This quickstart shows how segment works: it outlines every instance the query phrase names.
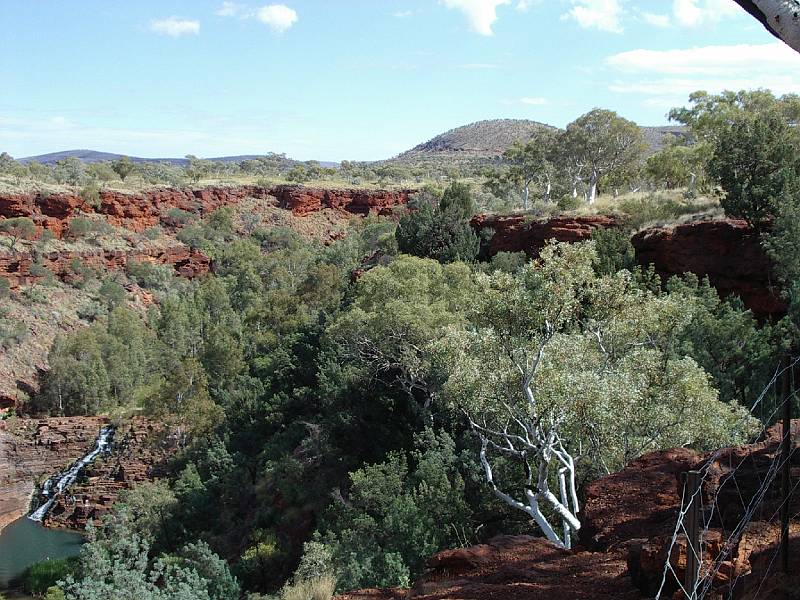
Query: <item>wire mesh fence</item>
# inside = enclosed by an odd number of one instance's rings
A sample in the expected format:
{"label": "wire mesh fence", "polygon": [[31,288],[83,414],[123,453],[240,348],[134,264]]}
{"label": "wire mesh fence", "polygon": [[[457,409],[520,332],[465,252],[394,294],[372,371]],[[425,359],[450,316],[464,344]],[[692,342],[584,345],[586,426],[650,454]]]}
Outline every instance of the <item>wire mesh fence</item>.
{"label": "wire mesh fence", "polygon": [[792,410],[797,395],[794,379],[800,357],[785,361],[753,404],[751,413],[761,416],[762,427],[751,444],[735,448],[725,448],[712,453],[683,478],[681,501],[673,532],[667,544],[660,586],[655,596],[656,600],[671,598],[736,600],[761,598],[800,597],[799,579],[792,581],[793,570],[800,575],[800,452],[796,452],[800,431],[800,420],[791,422]]}

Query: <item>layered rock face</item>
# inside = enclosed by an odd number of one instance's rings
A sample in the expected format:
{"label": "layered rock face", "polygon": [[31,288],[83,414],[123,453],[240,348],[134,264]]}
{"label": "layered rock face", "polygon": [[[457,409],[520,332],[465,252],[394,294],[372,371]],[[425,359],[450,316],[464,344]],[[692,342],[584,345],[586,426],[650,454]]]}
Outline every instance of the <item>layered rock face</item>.
{"label": "layered rock face", "polygon": [[174,225],[168,214],[169,209],[179,209],[198,214],[205,214],[224,206],[234,204],[247,197],[264,198],[272,195],[269,189],[256,186],[239,186],[235,187],[209,187],[197,190],[170,188],[162,188],[131,194],[110,190],[100,191],[100,205],[92,206],[77,195],[56,193],[48,194],[19,194],[0,197],[0,217],[27,217],[32,219],[37,226],[51,231],[60,239],[68,224],[68,220],[80,213],[104,215],[110,224],[137,232],[141,232],[158,224],[169,226]]}
{"label": "layered rock face", "polygon": [[573,243],[590,239],[593,232],[598,229],[614,227],[618,224],[614,218],[605,216],[557,217],[542,221],[531,221],[523,215],[480,215],[474,216],[470,223],[478,233],[490,228],[494,233],[488,245],[487,253],[490,258],[499,252],[524,252],[532,257],[537,257],[548,240]]}
{"label": "layered rock face", "polygon": [[28,512],[35,482],[61,471],[86,454],[93,445],[101,427],[106,423],[106,419],[98,417],[73,417],[69,418],[51,418],[38,420],[18,419],[11,426],[6,422],[0,422],[0,529]]}
{"label": "layered rock face", "polygon": [[247,198],[276,198],[281,207],[291,210],[295,215],[302,216],[328,208],[359,215],[372,213],[389,214],[394,207],[406,205],[414,192],[410,190],[397,191],[345,189],[318,189],[295,185],[283,185],[272,188],[248,185],[232,187],[208,187],[201,189],[160,188],[132,194],[109,190],[101,191],[99,205],[91,206],[79,196],[63,193],[41,194],[13,194],[0,197],[0,218],[27,217],[32,219],[38,227],[52,231],[59,239],[67,228],[69,219],[80,213],[89,214],[93,213],[105,216],[109,223],[136,232],[141,232],[156,225],[171,227],[176,225],[168,213],[170,209],[177,209],[196,214],[206,214],[224,206],[234,205]]}
{"label": "layered rock face", "polygon": [[759,235],[742,220],[716,220],[691,223],[673,227],[648,229],[638,233],[632,239],[638,262],[643,265],[653,264],[663,278],[690,272],[702,277],[708,277],[712,285],[724,296],[735,294],[741,297],[747,307],[761,317],[780,316],[786,311],[786,305],[776,294],[771,262],[760,245]]}
{"label": "layered rock face", "polygon": [[100,271],[124,270],[130,262],[144,262],[173,266],[177,275],[191,279],[210,272],[210,259],[202,252],[184,245],[176,245],[165,248],[130,250],[120,250],[64,251],[40,254],[36,258],[30,253],[0,253],[0,276],[9,279],[12,287],[34,284],[43,277],[30,272],[32,266],[37,262],[51,273],[63,281],[71,281],[76,275],[75,266]]}
{"label": "layered rock face", "polygon": [[389,191],[385,190],[329,189],[318,189],[295,185],[276,186],[271,192],[278,200],[280,207],[290,210],[296,215],[301,216],[329,208],[364,216],[371,213],[385,215],[389,215],[394,208],[407,205],[414,190]]}

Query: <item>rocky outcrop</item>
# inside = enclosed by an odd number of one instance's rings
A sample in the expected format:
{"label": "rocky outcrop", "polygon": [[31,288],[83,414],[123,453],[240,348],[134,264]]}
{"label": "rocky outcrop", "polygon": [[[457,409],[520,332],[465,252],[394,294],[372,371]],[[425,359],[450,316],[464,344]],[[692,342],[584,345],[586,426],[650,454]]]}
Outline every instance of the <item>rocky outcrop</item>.
{"label": "rocky outcrop", "polygon": [[240,186],[236,187],[209,187],[197,190],[176,188],[159,188],[137,193],[126,193],[113,190],[104,190],[100,192],[99,204],[93,206],[78,196],[67,193],[39,193],[7,195],[0,197],[0,218],[29,217],[41,228],[52,231],[55,236],[60,238],[67,227],[69,219],[81,213],[104,215],[110,224],[133,231],[140,232],[159,224],[169,226],[174,225],[168,213],[172,209],[179,209],[196,214],[205,214],[224,206],[237,203],[247,197],[264,198],[271,195],[271,189],[256,186]]}
{"label": "rocky outcrop", "polygon": [[135,250],[105,250],[101,249],[86,251],[61,251],[39,254],[35,256],[28,252],[8,253],[0,254],[0,276],[8,279],[13,287],[32,284],[42,279],[42,272],[31,269],[35,264],[44,267],[47,271],[63,281],[71,281],[76,275],[76,268],[94,270],[99,272],[123,270],[132,262],[145,262],[156,264],[173,266],[177,275],[191,279],[208,273],[210,269],[210,259],[202,252],[182,244],[164,248],[143,248]]}
{"label": "rocky outcrop", "polygon": [[278,200],[280,207],[290,210],[296,215],[302,216],[328,208],[364,216],[368,214],[376,214],[387,215],[391,214],[393,209],[407,205],[414,191],[410,190],[389,191],[384,190],[338,189],[320,189],[310,188],[298,185],[284,185],[273,188],[272,193]]}
{"label": "rocky outcrop", "polygon": [[471,225],[480,234],[489,228],[493,233],[484,251],[487,258],[495,255],[499,252],[524,252],[532,257],[537,257],[548,240],[573,243],[588,240],[596,229],[615,227],[619,224],[614,217],[602,216],[555,217],[545,220],[532,220],[524,215],[494,215],[478,214],[471,221]]}
{"label": "rocky outcrop", "polygon": [[[759,442],[696,456],[695,461],[686,450],[650,454],[634,462],[619,473],[591,484],[583,519],[593,542],[598,541],[610,547],[627,547],[630,574],[642,592],[652,595],[661,585],[665,562],[669,559],[675,573],[682,577],[687,565],[687,545],[685,536],[681,534],[670,554],[670,548],[676,517],[681,504],[682,477],[688,470],[707,469],[702,488],[703,505],[714,509],[707,511],[710,527],[704,538],[704,571],[715,565],[712,586],[714,593],[726,598],[747,598],[770,570],[780,536],[776,521],[780,504],[780,477],[772,479],[762,496],[758,491],[764,483],[770,481],[770,467],[779,460],[781,431],[778,424],[769,429]],[[796,477],[800,472],[800,421],[793,421],[792,426],[794,446],[790,468]],[[752,507],[750,521],[739,536],[730,535],[743,517],[746,507]],[[800,525],[792,528],[792,545],[796,547],[792,560],[800,561]],[[678,581],[670,574],[665,587],[669,595],[679,589]],[[789,509],[790,514],[796,515],[800,509],[800,496],[794,494]],[[778,585],[771,577],[767,587]],[[775,592],[764,597],[783,597]],[[631,503],[624,493],[634,498]],[[615,502],[620,507],[613,511]]]}
{"label": "rocky outcrop", "polygon": [[632,239],[638,262],[643,265],[653,264],[657,272],[664,278],[689,272],[701,277],[708,277],[710,282],[722,296],[737,294],[747,307],[760,317],[781,316],[787,308],[776,291],[771,263],[761,246],[758,234],[742,220],[716,220],[690,223],[666,228],[653,228],[637,233]]}
{"label": "rocky outcrop", "polygon": [[93,444],[106,419],[98,417],[72,417],[74,418],[18,419],[8,422],[0,420],[0,529],[28,512],[31,498],[36,482],[62,470],[86,454]]}
{"label": "rocky outcrop", "polygon": [[597,553],[581,551],[574,552],[558,548],[544,539],[523,535],[496,537],[481,545],[438,553],[429,560],[425,574],[418,580],[408,594],[406,598],[445,599],[482,599],[497,598],[527,600],[549,600],[557,598],[568,598],[576,600],[627,599],[640,599],[640,594],[626,574],[626,565],[623,553]]}

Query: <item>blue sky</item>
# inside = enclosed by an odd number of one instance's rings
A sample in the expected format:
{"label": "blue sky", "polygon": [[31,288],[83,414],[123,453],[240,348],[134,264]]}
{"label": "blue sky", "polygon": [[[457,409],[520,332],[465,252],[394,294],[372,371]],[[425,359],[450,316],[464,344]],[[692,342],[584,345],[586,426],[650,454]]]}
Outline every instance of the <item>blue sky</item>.
{"label": "blue sky", "polygon": [[107,0],[0,0],[0,148],[17,157],[73,148],[88,148],[142,156],[222,155],[279,152],[301,159],[385,159],[453,127],[488,118],[527,118],[562,126],[595,106],[610,108],[644,125],[665,124],[668,107],[684,103],[690,90],[768,87],[780,93],[800,91],[800,56],[783,47],[730,0],[286,0],[234,3],[211,0],[111,2]]}

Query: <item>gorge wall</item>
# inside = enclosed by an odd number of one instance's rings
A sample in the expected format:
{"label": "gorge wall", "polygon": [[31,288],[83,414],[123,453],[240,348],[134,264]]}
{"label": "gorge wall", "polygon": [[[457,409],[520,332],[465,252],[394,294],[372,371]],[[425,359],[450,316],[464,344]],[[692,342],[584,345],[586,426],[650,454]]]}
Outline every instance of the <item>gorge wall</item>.
{"label": "gorge wall", "polygon": [[723,297],[732,294],[740,296],[746,306],[760,317],[773,317],[783,315],[787,309],[785,303],[779,296],[770,260],[761,246],[758,233],[741,220],[727,219],[695,222],[672,227],[647,229],[634,235],[631,241],[635,249],[638,262],[643,265],[653,264],[657,272],[664,278],[689,272],[708,279]]}
{"label": "gorge wall", "polygon": [[488,228],[494,232],[486,249],[488,256],[493,256],[500,252],[524,252],[532,257],[537,257],[547,241],[552,239],[562,242],[574,243],[590,239],[594,230],[618,226],[616,218],[605,216],[556,217],[545,220],[532,220],[524,215],[494,215],[478,214],[471,221],[471,225],[479,234]]}
{"label": "gorge wall", "polygon": [[[132,194],[109,190],[100,191],[99,202],[92,205],[78,195],[67,193],[49,193],[10,194],[0,197],[0,218],[29,217],[37,227],[36,238],[47,230],[57,239],[67,238],[70,220],[79,216],[99,215],[111,225],[132,232],[140,233],[158,225],[174,233],[181,225],[174,209],[201,216],[225,206],[233,206],[248,198],[269,199],[276,207],[285,209],[300,217],[327,209],[352,215],[389,214],[397,207],[406,206],[413,190],[315,189],[297,185],[281,185],[270,188],[248,185],[232,187],[210,187],[195,189],[160,188]],[[210,270],[210,259],[202,253],[177,242],[167,247],[120,250],[56,251],[42,254],[29,251],[0,251],[0,276],[8,279],[14,287],[34,283],[42,277],[31,273],[31,267],[38,263],[65,282],[71,280],[76,262],[85,267],[111,270],[124,269],[130,261],[172,265],[178,275],[192,279]]]}
{"label": "gorge wall", "polygon": [[63,236],[71,218],[81,213],[102,215],[112,224],[138,233],[157,225],[173,229],[177,224],[169,213],[171,208],[202,215],[222,207],[236,204],[247,198],[275,198],[279,206],[301,216],[327,208],[358,215],[373,213],[388,214],[394,207],[406,205],[414,191],[406,190],[315,189],[297,185],[282,185],[271,187],[245,185],[229,187],[216,186],[199,189],[160,188],[137,193],[127,193],[106,189],[99,193],[99,202],[92,205],[78,195],[66,193],[43,193],[11,194],[0,196],[0,218],[28,217],[42,230],[50,230],[58,239]]}
{"label": "gorge wall", "polygon": [[[759,235],[743,221],[728,219],[700,221],[669,227],[646,229],[634,235],[631,240],[639,264],[646,267],[652,263],[663,280],[689,272],[708,279],[723,297],[733,294],[740,296],[746,306],[761,318],[779,317],[785,313],[786,307],[776,288],[770,261],[760,244]],[[615,227],[620,223],[612,217],[600,216],[558,217],[540,221],[531,221],[520,215],[478,215],[472,219],[472,226],[479,232],[489,227],[495,232],[487,247],[488,256],[493,256],[499,252],[523,252],[536,258],[547,241],[553,239],[564,242],[577,242],[589,239],[597,229]]]}

